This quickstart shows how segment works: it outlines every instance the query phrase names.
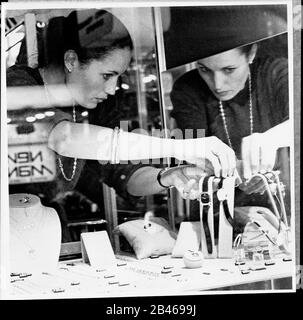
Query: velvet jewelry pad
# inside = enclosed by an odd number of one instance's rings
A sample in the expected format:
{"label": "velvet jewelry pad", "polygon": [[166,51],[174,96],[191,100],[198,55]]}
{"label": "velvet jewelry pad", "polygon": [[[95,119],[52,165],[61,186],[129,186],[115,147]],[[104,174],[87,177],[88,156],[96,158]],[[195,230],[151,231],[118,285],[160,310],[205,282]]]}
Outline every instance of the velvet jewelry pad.
{"label": "velvet jewelry pad", "polygon": [[153,255],[160,255],[171,254],[173,248],[175,244],[176,234],[171,228],[165,219],[157,217],[152,217],[147,221],[142,219],[134,220],[123,223],[119,225],[114,229],[114,233],[120,234],[124,236],[133,249],[137,258],[138,259],[142,259],[147,258]]}

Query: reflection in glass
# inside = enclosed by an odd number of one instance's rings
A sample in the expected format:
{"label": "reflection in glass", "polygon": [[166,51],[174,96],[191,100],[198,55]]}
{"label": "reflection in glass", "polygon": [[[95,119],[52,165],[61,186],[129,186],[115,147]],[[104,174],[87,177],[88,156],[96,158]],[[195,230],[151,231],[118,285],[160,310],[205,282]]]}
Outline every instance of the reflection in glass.
{"label": "reflection in glass", "polygon": [[[147,210],[159,211],[162,216],[166,216],[166,193],[143,198],[131,196],[123,189],[129,170],[133,170],[137,166],[130,164],[113,165],[107,164],[102,166],[96,161],[76,162],[76,171],[81,169],[81,174],[72,188],[66,187],[66,181],[58,181],[57,177],[59,170],[57,158],[47,145],[50,123],[59,116],[61,111],[73,115],[73,107],[65,104],[69,98],[60,86],[54,88],[54,98],[59,107],[52,107],[44,96],[44,88],[34,86],[26,90],[21,81],[17,83],[8,75],[8,87],[18,86],[12,94],[8,89],[8,98],[10,102],[8,110],[9,193],[28,193],[38,195],[44,205],[54,207],[59,214],[62,226],[62,242],[78,241],[81,232],[87,230],[102,230],[107,228],[111,229],[116,225],[127,220],[143,217]],[[73,11],[68,9],[60,10],[9,11],[7,15],[6,39],[7,43],[7,70],[15,65],[36,68],[41,68],[45,61],[56,62],[59,48],[64,50],[66,43],[62,42],[64,33],[72,35],[64,21],[76,21],[80,24],[77,37],[67,41],[78,41],[82,46],[91,47],[97,46],[99,38],[111,42],[114,34],[124,38],[125,34],[122,24],[128,29],[133,40],[134,52],[130,65],[119,78],[115,90],[115,96],[111,96],[96,109],[76,108],[76,123],[93,123],[114,128],[122,120],[129,132],[141,128],[150,133],[155,129],[161,129],[155,60],[154,32],[150,8],[113,8],[105,10],[83,10]],[[67,177],[72,177],[73,159],[69,159],[62,165]],[[57,28],[51,36],[47,33],[51,25]],[[121,21],[115,20],[109,11]],[[113,242],[115,237],[110,232]]]}

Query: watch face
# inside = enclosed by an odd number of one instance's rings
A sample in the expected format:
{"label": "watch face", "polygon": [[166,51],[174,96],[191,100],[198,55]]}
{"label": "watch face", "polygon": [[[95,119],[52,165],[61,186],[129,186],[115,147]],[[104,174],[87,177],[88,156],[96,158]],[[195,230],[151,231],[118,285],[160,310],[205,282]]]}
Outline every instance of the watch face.
{"label": "watch face", "polygon": [[201,195],[201,202],[205,204],[208,203],[209,203],[210,199],[210,197],[208,193],[207,192],[203,192]]}

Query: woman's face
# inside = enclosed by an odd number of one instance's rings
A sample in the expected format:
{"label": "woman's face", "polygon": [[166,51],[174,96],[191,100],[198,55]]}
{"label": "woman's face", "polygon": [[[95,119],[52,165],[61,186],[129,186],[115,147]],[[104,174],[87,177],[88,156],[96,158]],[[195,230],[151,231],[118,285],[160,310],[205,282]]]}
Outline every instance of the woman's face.
{"label": "woman's face", "polygon": [[107,99],[108,95],[114,95],[116,90],[117,81],[120,75],[126,71],[131,59],[131,51],[127,48],[123,49],[115,49],[103,58],[99,60],[92,60],[86,64],[80,64],[77,56],[73,51],[74,57],[72,60],[67,59],[69,66],[65,62],[66,67],[71,71],[67,73],[67,83],[73,98],[76,102],[87,109],[91,109],[96,108],[97,104]]}
{"label": "woman's face", "polygon": [[249,62],[250,58],[239,49],[236,48],[222,53],[198,60],[197,65],[200,75],[204,80],[216,98],[222,101],[230,100],[234,97],[243,89],[249,73]]}

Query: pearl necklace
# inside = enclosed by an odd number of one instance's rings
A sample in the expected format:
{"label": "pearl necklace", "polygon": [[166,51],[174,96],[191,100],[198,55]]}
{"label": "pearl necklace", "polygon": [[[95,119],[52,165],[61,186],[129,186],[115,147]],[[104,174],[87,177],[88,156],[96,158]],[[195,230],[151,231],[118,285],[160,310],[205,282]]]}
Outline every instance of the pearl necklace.
{"label": "pearl necklace", "polygon": [[[249,98],[250,124],[250,136],[253,132],[253,119],[252,100],[251,75],[249,71],[248,77],[249,81]],[[232,143],[230,138],[227,126],[225,114],[224,110],[221,99],[219,102],[219,104],[220,114],[222,119],[224,128],[228,142],[229,146],[233,149]]]}
{"label": "pearl necklace", "polygon": [[[64,171],[64,169],[62,161],[59,155],[58,156],[58,165],[62,174],[65,180],[70,181],[68,182],[72,181],[75,175],[77,166],[77,158],[74,158],[73,165],[73,170],[71,176],[72,177],[67,177]],[[45,78],[45,73],[44,69],[39,69],[41,70],[41,74],[44,82],[44,87],[48,104],[51,105],[50,101],[50,96],[48,88],[48,84]],[[76,123],[76,117],[75,104],[73,100],[73,102],[73,122]]]}

